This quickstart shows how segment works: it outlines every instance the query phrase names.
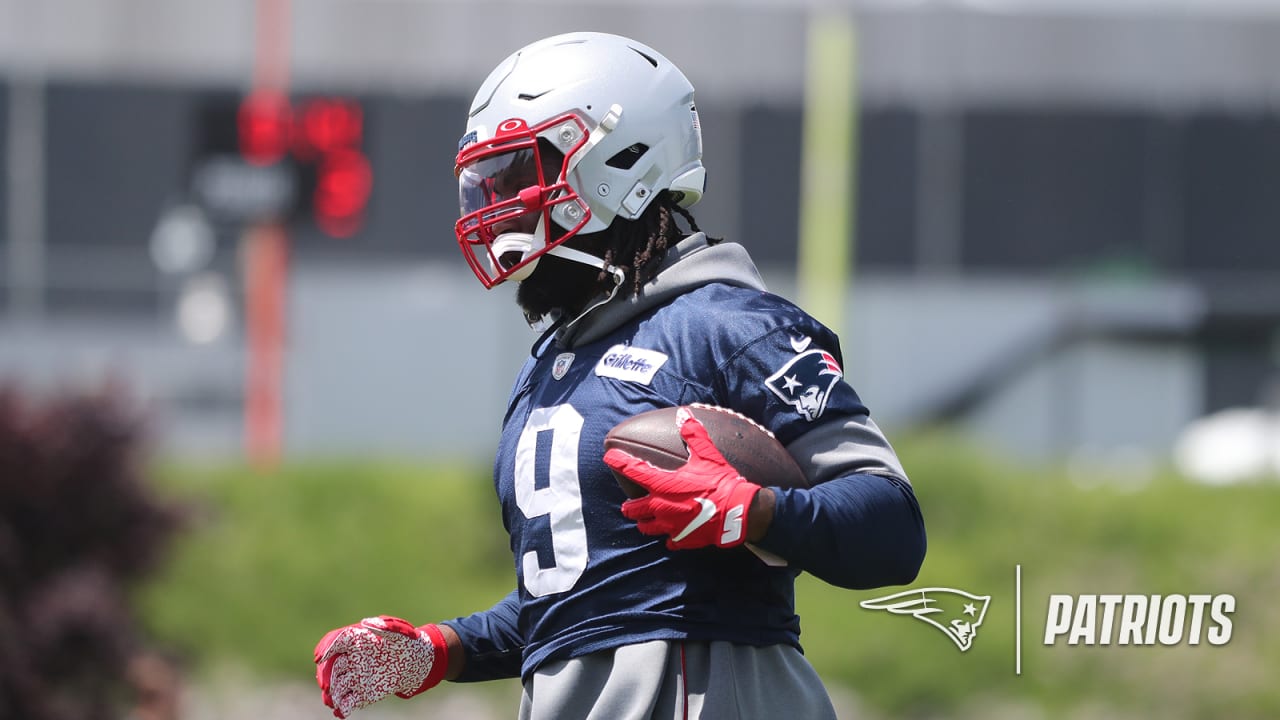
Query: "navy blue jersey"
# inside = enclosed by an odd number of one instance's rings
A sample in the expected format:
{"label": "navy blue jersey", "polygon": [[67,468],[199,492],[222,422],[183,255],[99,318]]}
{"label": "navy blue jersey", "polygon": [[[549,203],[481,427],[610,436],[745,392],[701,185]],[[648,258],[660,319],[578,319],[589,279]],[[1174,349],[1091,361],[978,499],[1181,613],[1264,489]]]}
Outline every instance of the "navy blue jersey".
{"label": "navy blue jersey", "polygon": [[523,368],[508,408],[495,464],[496,486],[516,563],[525,674],[548,658],[569,657],[643,640],[680,638],[718,640],[757,645],[798,642],[799,628],[793,601],[794,568],[769,568],[746,548],[669,552],[662,538],[644,536],[618,510],[625,497],[602,459],[604,435],[623,419],[655,408],[698,402],[730,407],[760,422],[786,444],[818,416],[867,413],[854,391],[842,381],[836,337],[793,305],[767,292],[713,283],[683,295],[594,342],[563,352],[550,342]]}
{"label": "navy blue jersey", "polygon": [[[650,640],[720,640],[749,645],[799,644],[799,622],[794,610],[793,582],[801,570],[841,587],[868,588],[912,582],[924,557],[925,537],[919,506],[895,454],[844,377],[837,337],[788,301],[767,293],[746,251],[734,243],[715,243],[696,232],[668,251],[658,275],[634,295],[609,302],[539,345],[517,378],[505,417],[493,474],[515,562],[517,588],[490,609],[447,622],[458,632],[466,658],[460,682],[532,674],[541,664]],[[729,407],[768,427],[789,450],[813,487],[775,490],[773,521],[757,546],[787,560],[786,567],[769,567],[746,548],[668,551],[663,537],[644,536],[619,511],[625,497],[603,460],[603,436],[620,421],[647,410],[697,402]],[[747,478],[768,487],[769,478]]]}

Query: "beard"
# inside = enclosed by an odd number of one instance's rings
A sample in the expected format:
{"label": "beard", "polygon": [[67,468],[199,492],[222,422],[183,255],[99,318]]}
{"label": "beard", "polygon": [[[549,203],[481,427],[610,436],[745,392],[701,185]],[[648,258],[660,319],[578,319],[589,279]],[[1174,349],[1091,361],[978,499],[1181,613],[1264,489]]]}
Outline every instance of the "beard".
{"label": "beard", "polygon": [[556,314],[572,317],[583,310],[589,301],[604,291],[599,269],[577,262],[550,255],[544,255],[538,259],[537,267],[529,277],[519,283],[516,292],[516,301],[524,313],[527,322],[534,325]]}

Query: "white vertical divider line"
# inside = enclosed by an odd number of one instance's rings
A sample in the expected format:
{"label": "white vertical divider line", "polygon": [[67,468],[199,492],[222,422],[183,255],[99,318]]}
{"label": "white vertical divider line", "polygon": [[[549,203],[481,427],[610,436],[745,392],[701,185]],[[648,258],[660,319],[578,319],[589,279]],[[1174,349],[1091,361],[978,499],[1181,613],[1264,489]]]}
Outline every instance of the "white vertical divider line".
{"label": "white vertical divider line", "polygon": [[1018,563],[1015,567],[1015,675],[1021,676],[1022,672],[1022,565]]}

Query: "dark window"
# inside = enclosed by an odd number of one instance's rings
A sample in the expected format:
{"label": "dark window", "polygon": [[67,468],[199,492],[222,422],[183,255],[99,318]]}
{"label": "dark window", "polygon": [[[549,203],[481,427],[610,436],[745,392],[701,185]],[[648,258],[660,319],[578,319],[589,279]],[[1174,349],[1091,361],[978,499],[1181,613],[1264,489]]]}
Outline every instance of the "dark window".
{"label": "dark window", "polygon": [[1009,270],[1079,268],[1114,262],[1143,262],[1143,184],[1147,163],[1147,121],[1142,115],[1096,111],[1006,111],[972,111],[965,118],[963,256],[967,267]]}
{"label": "dark window", "polygon": [[909,110],[899,108],[864,111],[860,119],[859,160],[857,220],[857,262],[859,267],[884,268],[907,268],[914,262],[916,238],[917,115]]}
{"label": "dark window", "polygon": [[1272,115],[1204,115],[1190,117],[1185,130],[1185,167],[1186,208],[1184,257],[1187,270],[1280,270],[1280,117]]}

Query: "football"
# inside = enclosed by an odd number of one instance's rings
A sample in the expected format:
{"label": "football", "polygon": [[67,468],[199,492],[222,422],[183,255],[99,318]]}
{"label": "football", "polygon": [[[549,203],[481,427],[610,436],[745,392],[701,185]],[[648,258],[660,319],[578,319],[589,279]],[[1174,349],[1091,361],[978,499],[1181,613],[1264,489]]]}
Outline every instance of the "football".
{"label": "football", "polygon": [[[726,460],[747,480],[761,485],[788,488],[808,487],[807,481],[799,467],[787,451],[767,429],[743,415],[725,408],[702,404],[685,405],[706,428],[711,439]],[[688,459],[688,451],[681,437],[677,421],[677,407],[667,407],[640,413],[619,423],[604,437],[605,450],[617,448],[662,469],[677,469]],[[645,495],[645,489],[615,471],[615,476],[624,493],[631,499]]]}

